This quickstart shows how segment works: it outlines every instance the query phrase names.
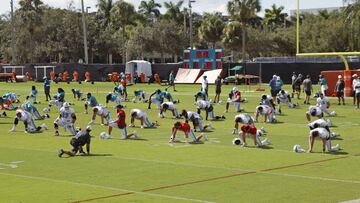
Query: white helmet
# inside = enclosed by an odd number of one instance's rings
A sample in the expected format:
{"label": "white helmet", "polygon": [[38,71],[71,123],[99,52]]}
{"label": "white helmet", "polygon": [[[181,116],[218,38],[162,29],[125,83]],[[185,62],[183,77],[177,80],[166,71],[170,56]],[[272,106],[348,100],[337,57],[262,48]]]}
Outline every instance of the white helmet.
{"label": "white helmet", "polygon": [[65,108],[69,108],[70,106],[71,105],[67,102],[64,102],[63,107]]}
{"label": "white helmet", "polygon": [[234,92],[238,91],[238,88],[237,87],[233,87],[232,91]]}
{"label": "white helmet", "polygon": [[241,139],[239,138],[234,138],[232,142],[234,146],[235,145],[239,145],[242,144]]}

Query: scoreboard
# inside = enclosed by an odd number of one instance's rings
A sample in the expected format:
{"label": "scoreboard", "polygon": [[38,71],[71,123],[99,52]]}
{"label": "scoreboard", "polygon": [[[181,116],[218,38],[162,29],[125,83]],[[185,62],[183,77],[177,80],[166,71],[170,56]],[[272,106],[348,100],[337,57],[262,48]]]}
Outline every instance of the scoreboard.
{"label": "scoreboard", "polygon": [[200,50],[187,49],[183,50],[183,68],[196,69],[203,69],[207,70],[222,69],[223,61],[222,56],[223,58],[223,50],[221,49],[208,49]]}

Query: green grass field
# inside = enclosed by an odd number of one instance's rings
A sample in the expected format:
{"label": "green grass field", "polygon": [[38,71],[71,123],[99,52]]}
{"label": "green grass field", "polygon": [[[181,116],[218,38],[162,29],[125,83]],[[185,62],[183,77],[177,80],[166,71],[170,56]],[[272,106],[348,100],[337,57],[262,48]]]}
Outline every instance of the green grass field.
{"label": "green grass field", "polygon": [[[27,134],[23,133],[24,125],[20,123],[15,133],[8,132],[13,123],[14,111],[8,112],[8,118],[0,118],[0,202],[141,202],[340,202],[360,198],[360,140],[359,136],[360,112],[353,107],[349,97],[346,106],[338,106],[336,101],[332,99],[332,109],[337,112],[337,116],[330,118],[337,127],[331,129],[336,132],[342,136],[332,142],[341,144],[342,150],[336,154],[321,153],[321,143],[318,139],[315,143],[315,153],[292,153],[292,148],[296,143],[307,149],[309,131],[305,116],[306,106],[299,100],[300,108],[290,109],[283,107],[284,115],[276,116],[280,123],[274,124],[257,123],[258,127],[264,126],[268,132],[267,136],[274,144],[265,149],[254,148],[252,141],[248,139],[249,148],[244,148],[232,145],[231,140],[236,137],[231,134],[233,127],[233,119],[236,114],[233,106],[226,115],[226,121],[213,122],[215,128],[206,134],[210,140],[202,144],[168,143],[171,132],[171,127],[175,120],[169,117],[171,113],[167,111],[167,118],[161,119],[157,118],[158,111],[153,104],[152,110],[147,110],[145,104],[127,102],[126,112],[135,107],[145,109],[152,121],[158,120],[160,126],[156,129],[140,129],[138,121],[135,129],[144,140],[122,140],[119,129],[113,129],[113,139],[101,140],[98,135],[108,128],[96,124],[92,130],[91,156],[78,156],[70,158],[58,158],[57,153],[60,148],[69,149],[70,134],[61,129],[59,138],[54,136],[53,122],[57,115],[55,107],[52,108],[51,118],[44,120],[50,130],[36,134]],[[105,103],[105,94],[112,90],[113,84],[109,83],[81,84],[52,84],[52,95],[59,86],[64,88],[67,94],[66,100],[74,103],[78,118],[76,125],[85,128],[91,116],[83,114],[83,102],[74,100],[71,93],[71,88],[80,88],[84,93],[92,91],[100,103]],[[177,106],[178,110],[185,109],[196,111],[192,98],[199,85],[177,85],[178,92],[172,93],[175,99],[180,99],[181,103]],[[0,83],[1,93],[13,91],[21,95],[22,102],[34,83]],[[251,93],[243,92],[243,96],[250,101],[241,106],[248,112],[253,113],[262,93]],[[135,89],[143,89],[149,93],[160,86],[154,85],[136,85],[127,88],[131,98]],[[41,102],[37,108],[42,111],[45,105],[42,83],[35,83],[40,93],[38,98]],[[232,86],[223,85],[222,101],[226,101],[227,95]],[[214,105],[216,114],[222,114],[226,105]],[[110,107],[113,119],[116,112]],[[183,141],[183,134],[179,134],[179,138]],[[213,85],[209,92],[214,93]],[[127,114],[128,125],[131,120]],[[35,121],[39,125],[43,121]],[[134,131],[128,127],[129,132]]]}

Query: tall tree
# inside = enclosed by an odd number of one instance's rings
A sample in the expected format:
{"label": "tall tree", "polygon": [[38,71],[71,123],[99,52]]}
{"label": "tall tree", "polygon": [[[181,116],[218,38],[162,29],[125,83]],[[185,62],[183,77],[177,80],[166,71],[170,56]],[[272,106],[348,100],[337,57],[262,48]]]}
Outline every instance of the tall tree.
{"label": "tall tree", "polygon": [[360,51],[360,38],[359,40],[360,32],[360,0],[346,0],[350,3],[345,9],[345,22],[350,28],[351,32],[349,32],[350,37],[351,41],[351,50],[355,50]]}
{"label": "tall tree", "polygon": [[181,8],[183,5],[184,1],[182,0],[181,0],[176,3],[171,2],[173,1],[168,2],[164,2],[164,6],[167,10],[164,16],[166,20],[167,19],[174,20],[175,22],[180,24],[181,23],[183,22],[183,13],[181,12]]}
{"label": "tall tree", "polygon": [[220,13],[208,14],[210,13],[206,13],[203,15],[203,19],[200,27],[198,33],[200,40],[206,43],[210,43],[213,49],[214,48],[216,47],[216,42],[220,41],[222,36],[224,27],[225,25],[222,19],[222,14]]}
{"label": "tall tree", "polygon": [[232,19],[241,23],[242,33],[242,57],[243,61],[245,61],[246,55],[246,37],[247,27],[252,19],[256,17],[256,13],[258,13],[261,9],[260,0],[230,0],[227,5],[227,9],[229,14],[230,14]]}
{"label": "tall tree", "polygon": [[107,27],[111,22],[111,10],[113,7],[113,1],[111,0],[98,0],[97,7],[98,7],[98,11],[97,14],[100,20],[101,24],[103,27]]}
{"label": "tall tree", "polygon": [[160,8],[162,7],[161,4],[155,2],[155,0],[151,0],[147,1],[141,1],[139,8],[139,12],[145,15],[150,17],[154,16],[156,18],[160,17],[161,13],[159,9]]}
{"label": "tall tree", "polygon": [[122,35],[122,53],[123,63],[125,64],[127,60],[126,47],[127,40],[126,31],[126,27],[130,25],[133,25],[135,21],[136,15],[137,14],[133,5],[124,1],[125,0],[118,0],[114,5],[114,6],[111,11],[112,20],[115,26],[117,23],[121,29]]}
{"label": "tall tree", "polygon": [[270,9],[265,9],[264,24],[272,30],[278,26],[283,25],[286,20],[287,14],[282,11],[284,11],[284,7],[282,6],[278,7],[274,4],[273,4]]}

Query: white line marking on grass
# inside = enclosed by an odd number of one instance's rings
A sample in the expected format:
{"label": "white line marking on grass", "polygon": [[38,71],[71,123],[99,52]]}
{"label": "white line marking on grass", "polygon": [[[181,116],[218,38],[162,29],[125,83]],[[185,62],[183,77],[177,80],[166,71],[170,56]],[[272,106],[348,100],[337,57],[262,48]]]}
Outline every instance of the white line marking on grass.
{"label": "white line marking on grass", "polygon": [[41,177],[24,175],[15,174],[5,173],[0,172],[0,175],[3,175],[17,177],[29,179],[46,181],[53,182],[69,184],[85,186],[90,187],[103,189],[116,191],[127,192],[131,192],[137,194],[152,196],[160,197],[164,198],[182,200],[197,202],[209,203],[213,203],[211,201],[195,199],[182,197],[166,195],[144,192],[129,190],[120,188],[105,186],[92,184],[76,182],[71,181],[54,179],[50,178]]}
{"label": "white line marking on grass", "polygon": [[356,199],[354,200],[344,201],[340,203],[360,203],[360,199]]}

